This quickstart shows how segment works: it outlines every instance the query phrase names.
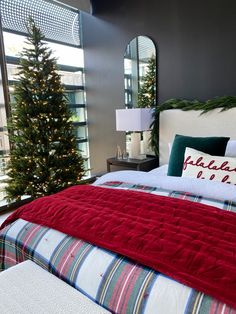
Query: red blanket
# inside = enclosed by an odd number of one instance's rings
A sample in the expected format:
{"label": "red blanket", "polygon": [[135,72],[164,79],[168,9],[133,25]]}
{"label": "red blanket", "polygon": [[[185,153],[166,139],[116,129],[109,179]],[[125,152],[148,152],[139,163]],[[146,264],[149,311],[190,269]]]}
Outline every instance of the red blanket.
{"label": "red blanket", "polygon": [[134,191],[118,190],[85,185],[86,186],[74,186],[54,195],[38,199],[20,208],[9,217],[2,227],[19,218],[53,228],[68,234],[121,254],[163,273],[185,284],[212,296],[236,308],[236,214],[205,205],[183,200]]}

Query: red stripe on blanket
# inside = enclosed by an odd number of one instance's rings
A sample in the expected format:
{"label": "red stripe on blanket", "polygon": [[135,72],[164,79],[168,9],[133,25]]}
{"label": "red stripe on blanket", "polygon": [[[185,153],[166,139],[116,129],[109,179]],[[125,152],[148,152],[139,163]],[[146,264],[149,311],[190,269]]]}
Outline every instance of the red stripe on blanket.
{"label": "red stripe on blanket", "polygon": [[185,200],[154,195],[135,191],[118,190],[86,185],[84,186],[74,186],[54,195],[41,198],[23,206],[16,211],[3,223],[2,227],[20,218],[52,228],[126,256],[149,267],[198,290],[210,295],[236,308],[236,214],[220,210],[217,208]]}

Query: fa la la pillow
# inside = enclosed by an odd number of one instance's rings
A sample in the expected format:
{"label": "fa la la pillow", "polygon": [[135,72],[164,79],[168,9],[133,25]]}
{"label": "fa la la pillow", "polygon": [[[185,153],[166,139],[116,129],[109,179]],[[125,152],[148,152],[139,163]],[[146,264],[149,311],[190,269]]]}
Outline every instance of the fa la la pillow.
{"label": "fa la la pillow", "polygon": [[222,156],[213,156],[191,148],[187,147],[185,151],[185,154],[183,166],[182,177],[188,177],[218,181],[236,185],[236,158]]}

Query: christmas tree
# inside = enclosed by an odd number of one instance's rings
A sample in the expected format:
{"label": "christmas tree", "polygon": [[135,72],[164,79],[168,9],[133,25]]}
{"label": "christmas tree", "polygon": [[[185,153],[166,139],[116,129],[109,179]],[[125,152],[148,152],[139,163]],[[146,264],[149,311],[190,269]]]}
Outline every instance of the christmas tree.
{"label": "christmas tree", "polygon": [[27,46],[23,49],[20,60],[20,64],[18,74],[18,82],[16,86],[14,94],[15,102],[12,106],[12,116],[9,122],[11,150],[7,173],[9,177],[8,184],[6,191],[8,200],[13,200],[18,199],[23,195],[30,195],[35,198],[40,196],[47,195],[57,192],[71,185],[77,184],[85,172],[81,155],[77,150],[76,139],[73,132],[73,126],[71,120],[71,113],[68,107],[60,77],[57,71],[56,59],[52,56],[52,52],[45,43],[43,35],[32,19],[30,19],[27,27],[28,29]]}
{"label": "christmas tree", "polygon": [[138,102],[137,107],[141,108],[145,108],[149,107],[151,108],[156,106],[156,60],[154,56],[148,60],[147,72],[140,83],[140,87],[138,93]]}

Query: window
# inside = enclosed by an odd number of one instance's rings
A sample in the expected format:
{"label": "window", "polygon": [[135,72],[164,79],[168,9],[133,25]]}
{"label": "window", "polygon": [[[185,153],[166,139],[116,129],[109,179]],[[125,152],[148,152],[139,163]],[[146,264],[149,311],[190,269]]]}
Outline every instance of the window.
{"label": "window", "polygon": [[[78,148],[85,160],[85,167],[89,170],[89,152],[88,141],[87,118],[85,90],[84,65],[83,50],[81,46],[80,35],[80,25],[79,12],[59,4],[52,1],[40,0],[16,0],[12,1],[8,0],[2,0],[0,3],[5,51],[10,97],[10,101],[14,102],[13,92],[16,82],[17,66],[19,62],[20,53],[24,46],[26,28],[24,23],[30,14],[46,37],[47,42],[57,60],[60,75],[65,88],[68,101],[68,105],[72,112],[72,119],[74,127],[74,132],[76,136]],[[6,131],[6,113],[3,92],[2,80],[0,80],[0,200],[5,196],[1,192],[1,179],[5,176],[4,169],[9,153],[9,143]],[[89,172],[85,176],[89,176]]]}

